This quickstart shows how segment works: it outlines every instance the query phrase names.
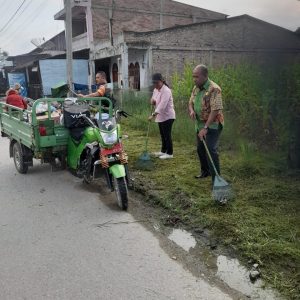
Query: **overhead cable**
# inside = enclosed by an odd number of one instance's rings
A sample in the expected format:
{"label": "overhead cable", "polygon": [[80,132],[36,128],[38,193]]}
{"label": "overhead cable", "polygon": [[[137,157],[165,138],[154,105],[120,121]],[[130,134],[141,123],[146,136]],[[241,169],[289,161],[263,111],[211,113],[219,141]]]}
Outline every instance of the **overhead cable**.
{"label": "overhead cable", "polygon": [[23,2],[21,4],[14,13],[11,17],[6,23],[0,30],[0,33],[5,29],[14,18],[18,12],[20,10],[27,0],[23,0]]}

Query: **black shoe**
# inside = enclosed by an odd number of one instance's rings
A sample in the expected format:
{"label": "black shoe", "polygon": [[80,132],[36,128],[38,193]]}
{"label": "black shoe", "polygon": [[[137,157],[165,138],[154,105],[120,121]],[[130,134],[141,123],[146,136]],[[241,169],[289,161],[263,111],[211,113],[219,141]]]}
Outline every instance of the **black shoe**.
{"label": "black shoe", "polygon": [[195,176],[196,179],[200,179],[205,178],[210,176],[210,173],[208,172],[203,172],[200,174]]}

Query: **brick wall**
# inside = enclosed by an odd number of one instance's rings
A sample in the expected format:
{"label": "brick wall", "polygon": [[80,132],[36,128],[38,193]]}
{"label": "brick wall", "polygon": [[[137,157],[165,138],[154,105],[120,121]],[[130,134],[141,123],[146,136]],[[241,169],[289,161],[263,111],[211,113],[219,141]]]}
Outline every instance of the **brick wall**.
{"label": "brick wall", "polygon": [[289,63],[300,63],[300,51],[298,54],[284,53],[285,52],[277,53],[268,52],[264,53],[250,52],[241,52],[237,51],[233,52],[227,51],[205,51],[197,50],[199,51],[179,50],[176,51],[172,50],[163,50],[155,49],[152,54],[153,60],[153,66],[151,73],[159,72],[163,74],[168,82],[171,82],[171,76],[176,72],[182,73],[185,63],[191,63],[196,66],[198,64],[204,64],[210,67],[217,67],[246,62],[257,64],[277,64],[277,65]]}
{"label": "brick wall", "polygon": [[242,17],[232,18],[222,21],[203,23],[163,30],[158,32],[142,33],[126,33],[126,42],[143,40],[151,42],[153,45],[173,47],[188,47],[220,49],[227,49],[231,50],[244,49],[248,50],[253,49],[296,49],[300,50],[300,38],[294,33],[279,27],[246,17]]}
{"label": "brick wall", "polygon": [[[269,24],[265,22],[251,18],[246,18],[248,19],[244,19],[244,26],[245,30],[244,37],[244,44],[246,48],[258,48],[256,47],[265,48],[272,48],[285,49],[292,48],[290,49],[298,48],[300,51],[300,36],[298,36],[295,33],[277,26]],[[297,38],[298,37],[298,42],[296,42]]]}
{"label": "brick wall", "polygon": [[294,33],[284,29],[247,16],[242,16],[221,21],[196,24],[156,32],[142,33],[125,33],[125,39],[128,44],[140,42],[146,44],[152,44],[153,50],[153,72],[161,72],[168,78],[175,70],[182,72],[185,62],[191,62],[196,64],[203,63],[213,67],[222,66],[229,64],[237,64],[245,61],[262,64],[272,64],[295,62],[300,62],[300,38]]}
{"label": "brick wall", "polygon": [[123,31],[135,31],[142,32],[156,30],[160,29],[160,20],[161,12],[163,15],[162,24],[164,28],[171,27],[178,25],[192,24],[193,22],[197,22],[220,19],[224,19],[226,15],[214,12],[169,0],[163,0],[161,5],[161,0],[106,0],[92,0],[92,10],[94,37],[96,40],[109,39],[109,10],[112,10],[113,33],[117,34]]}

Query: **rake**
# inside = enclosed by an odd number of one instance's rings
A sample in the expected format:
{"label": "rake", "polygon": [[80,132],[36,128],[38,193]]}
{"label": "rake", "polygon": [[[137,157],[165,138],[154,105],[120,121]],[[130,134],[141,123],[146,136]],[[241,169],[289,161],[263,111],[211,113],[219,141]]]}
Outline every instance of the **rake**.
{"label": "rake", "polygon": [[203,143],[207,153],[209,159],[213,167],[215,174],[215,178],[214,178],[212,194],[213,199],[221,204],[226,204],[229,199],[233,197],[232,190],[230,184],[221,177],[216,168],[212,158],[210,152],[204,139],[203,138]]}
{"label": "rake", "polygon": [[148,148],[149,134],[151,122],[150,120],[148,124],[146,139],[145,140],[145,149],[138,159],[135,164],[136,168],[149,171],[153,169],[154,168],[154,164],[152,160],[151,159],[150,155],[148,152]]}

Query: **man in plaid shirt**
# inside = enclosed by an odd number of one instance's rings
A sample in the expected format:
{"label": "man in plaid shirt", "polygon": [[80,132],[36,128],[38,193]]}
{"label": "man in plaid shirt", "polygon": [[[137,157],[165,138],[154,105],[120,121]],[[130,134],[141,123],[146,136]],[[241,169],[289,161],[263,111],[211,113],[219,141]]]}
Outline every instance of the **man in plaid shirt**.
{"label": "man in plaid shirt", "polygon": [[211,175],[214,181],[215,173],[208,159],[202,139],[205,139],[215,165],[218,172],[220,172],[220,166],[218,152],[218,143],[220,134],[224,125],[223,108],[221,89],[218,85],[208,78],[208,68],[204,65],[198,65],[193,72],[194,83],[195,83],[189,103],[189,115],[195,122],[195,128],[197,135],[197,150],[201,167],[201,173],[194,178],[204,178]]}

